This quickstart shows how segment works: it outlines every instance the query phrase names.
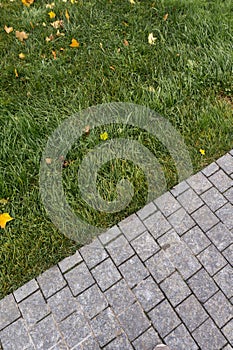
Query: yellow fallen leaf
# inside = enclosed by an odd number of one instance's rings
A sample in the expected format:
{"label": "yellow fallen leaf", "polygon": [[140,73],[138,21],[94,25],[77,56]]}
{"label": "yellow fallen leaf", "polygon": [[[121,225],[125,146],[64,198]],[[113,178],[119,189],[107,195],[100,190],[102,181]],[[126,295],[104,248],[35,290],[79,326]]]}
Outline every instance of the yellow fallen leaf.
{"label": "yellow fallen leaf", "polygon": [[54,1],[53,3],[49,4],[46,4],[46,8],[48,8],[52,9],[55,5]]}
{"label": "yellow fallen leaf", "polygon": [[63,27],[63,21],[62,20],[59,20],[52,22],[51,25],[52,26],[56,29],[61,28],[59,27]]}
{"label": "yellow fallen leaf", "polygon": [[200,149],[199,152],[203,155],[205,155],[205,150],[204,149]]}
{"label": "yellow fallen leaf", "polygon": [[33,5],[34,0],[22,0],[23,5],[27,6],[28,8],[32,3]]}
{"label": "yellow fallen leaf", "polygon": [[56,60],[57,56],[56,55],[56,51],[52,50],[52,54],[54,59]]}
{"label": "yellow fallen leaf", "polygon": [[67,9],[66,8],[65,15],[65,16],[68,22],[69,22],[70,17]]}
{"label": "yellow fallen leaf", "polygon": [[3,198],[1,199],[0,200],[0,204],[4,205],[8,203],[8,199]]}
{"label": "yellow fallen leaf", "polygon": [[2,213],[4,214],[0,214],[0,226],[3,230],[5,227],[7,222],[8,222],[12,220],[14,219],[7,213]]}
{"label": "yellow fallen leaf", "polygon": [[62,33],[58,30],[57,29],[56,35],[57,37],[64,36],[65,36],[65,33]]}
{"label": "yellow fallen leaf", "polygon": [[108,139],[108,134],[109,133],[105,132],[101,134],[100,135],[100,139],[105,141],[106,140]]}
{"label": "yellow fallen leaf", "polygon": [[22,32],[16,31],[16,38],[18,38],[22,43],[24,39],[25,40],[28,39],[28,34],[26,34],[23,30]]}
{"label": "yellow fallen leaf", "polygon": [[149,33],[148,38],[148,42],[150,45],[154,45],[156,40],[156,37],[153,36],[153,33]]}
{"label": "yellow fallen leaf", "polygon": [[70,47],[74,48],[78,48],[80,46],[79,42],[75,39],[73,38],[71,43],[70,46]]}
{"label": "yellow fallen leaf", "polygon": [[167,13],[163,16],[163,20],[166,21],[168,17],[168,13]]}
{"label": "yellow fallen leaf", "polygon": [[24,59],[25,58],[25,54],[21,53],[20,52],[19,57],[20,59]]}
{"label": "yellow fallen leaf", "polygon": [[129,46],[129,44],[128,40],[124,39],[123,44],[125,46]]}
{"label": "yellow fallen leaf", "polygon": [[8,34],[12,32],[13,31],[13,27],[7,27],[5,24],[4,29],[7,34]]}
{"label": "yellow fallen leaf", "polygon": [[54,38],[53,33],[52,35],[51,33],[49,37],[45,37],[47,38],[45,39],[47,43],[48,42],[54,40]]}
{"label": "yellow fallen leaf", "polygon": [[135,1],[134,0],[130,0],[128,1],[132,4],[135,4]]}
{"label": "yellow fallen leaf", "polygon": [[47,14],[51,17],[49,18],[52,19],[56,17],[56,14],[52,11],[51,11]]}
{"label": "yellow fallen leaf", "polygon": [[14,69],[15,77],[18,78],[18,76],[19,76],[16,68]]}

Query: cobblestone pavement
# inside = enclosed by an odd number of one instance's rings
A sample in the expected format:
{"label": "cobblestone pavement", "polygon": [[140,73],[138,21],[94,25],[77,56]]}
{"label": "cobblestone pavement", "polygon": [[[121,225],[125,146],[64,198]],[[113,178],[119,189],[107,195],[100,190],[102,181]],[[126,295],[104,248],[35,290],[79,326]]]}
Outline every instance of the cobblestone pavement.
{"label": "cobblestone pavement", "polygon": [[204,350],[233,349],[233,276],[232,272],[233,252],[233,150],[217,161],[191,177],[98,237],[95,241],[59,263],[43,273],[0,301],[0,337],[3,350],[59,349],[92,350],[102,349],[109,350],[151,350],[159,343],[164,342],[173,350]]}

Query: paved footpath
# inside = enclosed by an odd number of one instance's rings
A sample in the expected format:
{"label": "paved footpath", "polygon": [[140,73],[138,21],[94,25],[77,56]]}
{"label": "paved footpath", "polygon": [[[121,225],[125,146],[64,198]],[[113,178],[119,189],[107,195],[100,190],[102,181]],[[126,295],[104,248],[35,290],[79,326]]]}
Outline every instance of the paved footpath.
{"label": "paved footpath", "polygon": [[153,350],[156,344],[163,342],[170,346],[170,350],[208,350],[233,349],[233,272],[233,150],[217,161],[191,177],[98,237],[92,244],[86,246],[43,273],[0,301],[0,339],[3,350],[57,349],[94,350],[100,349],[111,350]]}

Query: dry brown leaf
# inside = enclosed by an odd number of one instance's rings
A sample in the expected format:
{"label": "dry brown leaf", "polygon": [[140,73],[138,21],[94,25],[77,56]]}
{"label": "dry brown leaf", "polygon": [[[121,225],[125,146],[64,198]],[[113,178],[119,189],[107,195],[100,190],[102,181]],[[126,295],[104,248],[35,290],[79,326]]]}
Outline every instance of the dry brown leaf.
{"label": "dry brown leaf", "polygon": [[163,16],[163,20],[166,21],[168,17],[168,13],[167,13]]}
{"label": "dry brown leaf", "polygon": [[19,57],[20,59],[24,59],[25,58],[25,54],[21,53],[20,52]]}
{"label": "dry brown leaf", "polygon": [[8,34],[12,32],[13,31],[13,27],[7,27],[5,24],[4,29],[7,34]]}
{"label": "dry brown leaf", "polygon": [[69,22],[69,19],[70,17],[67,9],[66,8],[65,15],[65,16],[68,22]]}
{"label": "dry brown leaf", "polygon": [[29,7],[32,3],[33,5],[34,0],[22,0],[22,2],[25,6]]}
{"label": "dry brown leaf", "polygon": [[45,161],[47,165],[50,165],[52,163],[52,159],[50,158],[45,158]]}
{"label": "dry brown leaf", "polygon": [[90,133],[90,126],[88,125],[86,126],[85,127],[84,131],[86,135],[87,137]]}
{"label": "dry brown leaf", "polygon": [[123,45],[125,46],[129,46],[129,42],[125,39],[124,38]]}
{"label": "dry brown leaf", "polygon": [[15,77],[18,78],[19,76],[16,68],[14,69]]}
{"label": "dry brown leaf", "polygon": [[45,39],[47,43],[48,42],[54,40],[54,38],[53,33],[52,35],[51,33],[49,37],[45,37],[47,38]]}
{"label": "dry brown leaf", "polygon": [[23,30],[22,32],[16,31],[16,38],[17,38],[22,42],[27,39],[28,39],[28,34],[26,34]]}
{"label": "dry brown leaf", "polygon": [[51,23],[51,27],[52,26],[56,29],[61,28],[59,27],[63,27],[63,21],[61,20],[56,20],[58,21],[53,21],[55,22]]}
{"label": "dry brown leaf", "polygon": [[56,55],[56,51],[54,50],[52,50],[52,54],[54,59],[56,60],[57,56]]}

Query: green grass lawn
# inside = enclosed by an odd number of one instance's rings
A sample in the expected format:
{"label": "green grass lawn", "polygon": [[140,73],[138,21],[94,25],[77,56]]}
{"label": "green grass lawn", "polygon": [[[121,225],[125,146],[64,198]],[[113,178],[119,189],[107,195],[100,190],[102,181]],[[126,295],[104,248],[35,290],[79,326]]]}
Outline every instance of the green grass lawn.
{"label": "green grass lawn", "polygon": [[[195,172],[233,148],[232,81],[232,0],[186,0],[136,1],[134,5],[127,0],[80,0],[76,2],[56,0],[53,9],[46,7],[46,1],[37,0],[29,7],[24,6],[20,0],[1,0],[0,51],[1,58],[0,93],[0,199],[8,199],[7,203],[0,203],[0,213],[7,212],[14,218],[4,229],[0,229],[0,298],[9,293],[76,250],[81,244],[70,240],[57,230],[48,217],[42,204],[39,192],[39,169],[42,152],[51,133],[69,116],[88,107],[113,101],[130,102],[148,107],[166,117],[183,136],[190,154]],[[99,135],[105,131],[112,137],[122,136],[122,129],[107,125],[103,128],[91,130],[89,136],[79,138],[66,158],[72,163],[63,170],[64,187],[70,206],[90,223],[108,228],[144,205],[147,187],[144,175],[140,168],[131,162],[116,160],[104,165],[98,176],[98,188],[104,199],[113,200],[116,183],[123,177],[128,178],[136,188],[132,202],[125,210],[115,214],[100,213],[87,206],[80,196],[77,183],[77,170],[85,154],[101,142]],[[130,128],[123,131],[123,136],[138,140],[153,152],[162,164],[169,188],[175,184],[177,180],[173,162],[169,153],[163,145],[142,129]],[[28,33],[28,38],[22,42],[16,36],[16,31]],[[63,26],[57,29],[50,24],[58,19],[63,21]],[[148,43],[149,32],[156,37],[154,46]],[[76,48],[69,47],[73,37],[81,44]],[[8,35],[4,29],[5,25],[14,29]],[[57,15],[52,20],[48,14],[51,10]],[[205,155],[200,154],[199,149],[205,149]],[[169,17],[164,20],[165,13]],[[26,57],[20,58],[20,53]]]}

